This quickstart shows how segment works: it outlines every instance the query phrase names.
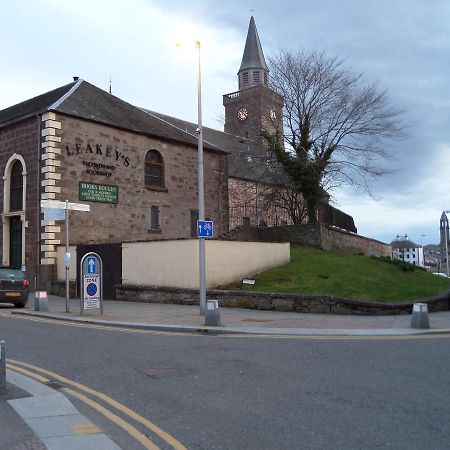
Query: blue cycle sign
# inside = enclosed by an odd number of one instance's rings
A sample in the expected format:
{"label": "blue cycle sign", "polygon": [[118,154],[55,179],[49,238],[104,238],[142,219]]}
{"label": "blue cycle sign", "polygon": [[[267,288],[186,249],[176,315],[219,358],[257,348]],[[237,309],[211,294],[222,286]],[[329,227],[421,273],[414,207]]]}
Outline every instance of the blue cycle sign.
{"label": "blue cycle sign", "polygon": [[197,223],[197,235],[198,237],[209,238],[213,238],[213,221],[203,220],[198,220]]}
{"label": "blue cycle sign", "polygon": [[99,255],[95,253],[89,253],[84,255],[81,261],[81,296],[80,311],[81,315],[85,310],[93,310],[100,309],[100,313],[103,314],[102,283],[102,261]]}

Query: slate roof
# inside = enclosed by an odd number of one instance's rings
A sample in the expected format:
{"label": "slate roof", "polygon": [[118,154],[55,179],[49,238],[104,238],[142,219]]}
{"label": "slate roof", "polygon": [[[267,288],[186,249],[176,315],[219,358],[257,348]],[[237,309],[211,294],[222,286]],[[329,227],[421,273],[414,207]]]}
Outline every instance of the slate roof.
{"label": "slate roof", "polygon": [[75,81],[66,85],[53,90],[33,98],[17,104],[0,111],[0,125],[2,125],[17,119],[27,117],[47,111],[52,104],[69,92],[72,87],[78,82]]}
{"label": "slate roof", "polygon": [[399,249],[416,248],[420,248],[421,246],[416,244],[413,242],[409,240],[395,240],[390,243],[390,244],[393,249]]}
{"label": "slate roof", "polygon": [[[246,138],[207,127],[203,127],[203,137],[204,143],[226,149],[229,153],[229,164],[228,168],[229,176],[236,178],[273,184],[279,184],[284,175],[274,162],[268,165],[264,150],[261,154],[261,146]],[[180,129],[194,134],[197,127],[197,124],[153,111],[142,109],[149,114]]]}
{"label": "slate roof", "polygon": [[[52,111],[95,122],[152,136],[196,146],[198,143],[196,130],[197,124],[135,106],[83,80],[79,79],[73,82],[23,102],[0,111],[0,127],[7,125],[13,121],[18,120],[48,111]],[[203,127],[204,150],[209,150],[229,153],[229,176],[236,178],[273,184],[279,184],[283,177],[283,173],[274,163],[268,164],[264,148],[249,139],[207,127]]]}
{"label": "slate roof", "polygon": [[[185,143],[197,147],[197,136],[156,118],[137,107],[128,103],[113,95],[81,79],[69,84],[8,108],[0,112],[0,126],[5,125],[11,121],[48,111],[53,111],[119,128],[174,141]],[[226,149],[212,143],[205,143],[203,148],[226,153]]]}

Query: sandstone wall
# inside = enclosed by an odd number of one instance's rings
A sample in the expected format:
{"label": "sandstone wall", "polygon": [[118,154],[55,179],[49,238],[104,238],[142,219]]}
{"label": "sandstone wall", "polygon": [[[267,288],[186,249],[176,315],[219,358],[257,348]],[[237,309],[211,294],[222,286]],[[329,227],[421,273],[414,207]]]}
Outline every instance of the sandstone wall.
{"label": "sandstone wall", "polygon": [[[38,206],[37,191],[38,163],[39,159],[38,150],[39,139],[38,124],[38,118],[35,116],[0,128],[0,158],[1,176],[5,176],[5,167],[9,159],[18,155],[25,161],[24,176],[26,195],[24,210],[12,214],[20,215],[23,225],[25,258],[23,262],[26,268],[26,274],[31,286],[34,287],[37,264],[37,227],[38,221],[37,212]],[[9,252],[9,217],[4,208],[4,182],[0,182],[0,213],[3,214],[2,219],[4,231],[0,233],[0,252],[2,264],[8,264]]]}
{"label": "sandstone wall", "polygon": [[290,225],[275,227],[244,227],[232,230],[227,234],[222,237],[223,239],[238,240],[274,242],[289,242],[295,244],[308,245],[332,251],[337,251],[363,254],[367,256],[382,256],[391,257],[392,253],[391,246],[382,242],[333,227],[321,224],[301,224],[297,225]]}
{"label": "sandstone wall", "polygon": [[[435,297],[400,303],[381,303],[364,301],[321,295],[278,293],[266,293],[247,291],[234,291],[208,290],[207,299],[219,300],[219,307],[226,307],[308,313],[331,314],[378,315],[410,314],[415,302],[427,303],[429,312],[448,311],[450,299],[448,292]],[[197,305],[199,304],[199,295],[197,291],[187,289],[147,288],[136,286],[122,285],[117,287],[117,293],[116,300],[140,302]]]}
{"label": "sandstone wall", "polygon": [[[57,118],[61,123],[61,152],[59,172],[61,176],[60,190],[55,199],[80,203],[79,182],[118,186],[118,204],[91,202],[91,213],[71,212],[71,243],[105,243],[132,240],[146,240],[180,238],[189,238],[191,230],[191,210],[198,210],[197,165],[197,149],[183,144],[165,141],[58,114]],[[227,230],[228,218],[227,175],[227,159],[226,154],[204,151],[205,215],[215,222],[216,232],[221,233]],[[154,148],[162,155],[164,162],[165,184],[163,188],[147,188],[144,182],[144,163],[145,153]],[[150,230],[150,206],[159,206],[161,230]],[[64,244],[63,233],[59,233]]]}
{"label": "sandstone wall", "polygon": [[321,245],[323,249],[337,251],[355,253],[361,253],[367,256],[375,256],[392,257],[392,249],[390,245],[376,240],[335,228],[322,225],[320,230],[321,236]]}

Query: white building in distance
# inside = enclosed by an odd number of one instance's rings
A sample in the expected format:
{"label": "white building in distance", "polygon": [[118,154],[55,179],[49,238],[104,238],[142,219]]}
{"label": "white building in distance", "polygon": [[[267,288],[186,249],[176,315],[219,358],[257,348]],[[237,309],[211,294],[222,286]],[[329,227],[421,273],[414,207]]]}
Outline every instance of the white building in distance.
{"label": "white building in distance", "polygon": [[423,247],[409,240],[407,235],[403,236],[397,235],[396,239],[390,243],[392,250],[392,255],[394,259],[398,259],[417,266],[424,267]]}

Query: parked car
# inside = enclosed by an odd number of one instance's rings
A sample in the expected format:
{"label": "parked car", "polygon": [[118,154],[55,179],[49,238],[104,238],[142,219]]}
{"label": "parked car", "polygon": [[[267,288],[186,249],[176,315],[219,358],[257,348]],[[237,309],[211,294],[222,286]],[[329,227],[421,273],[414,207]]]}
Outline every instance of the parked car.
{"label": "parked car", "polygon": [[24,274],[20,269],[7,267],[0,267],[0,303],[12,303],[17,308],[22,308],[27,304],[29,293],[29,283]]}

